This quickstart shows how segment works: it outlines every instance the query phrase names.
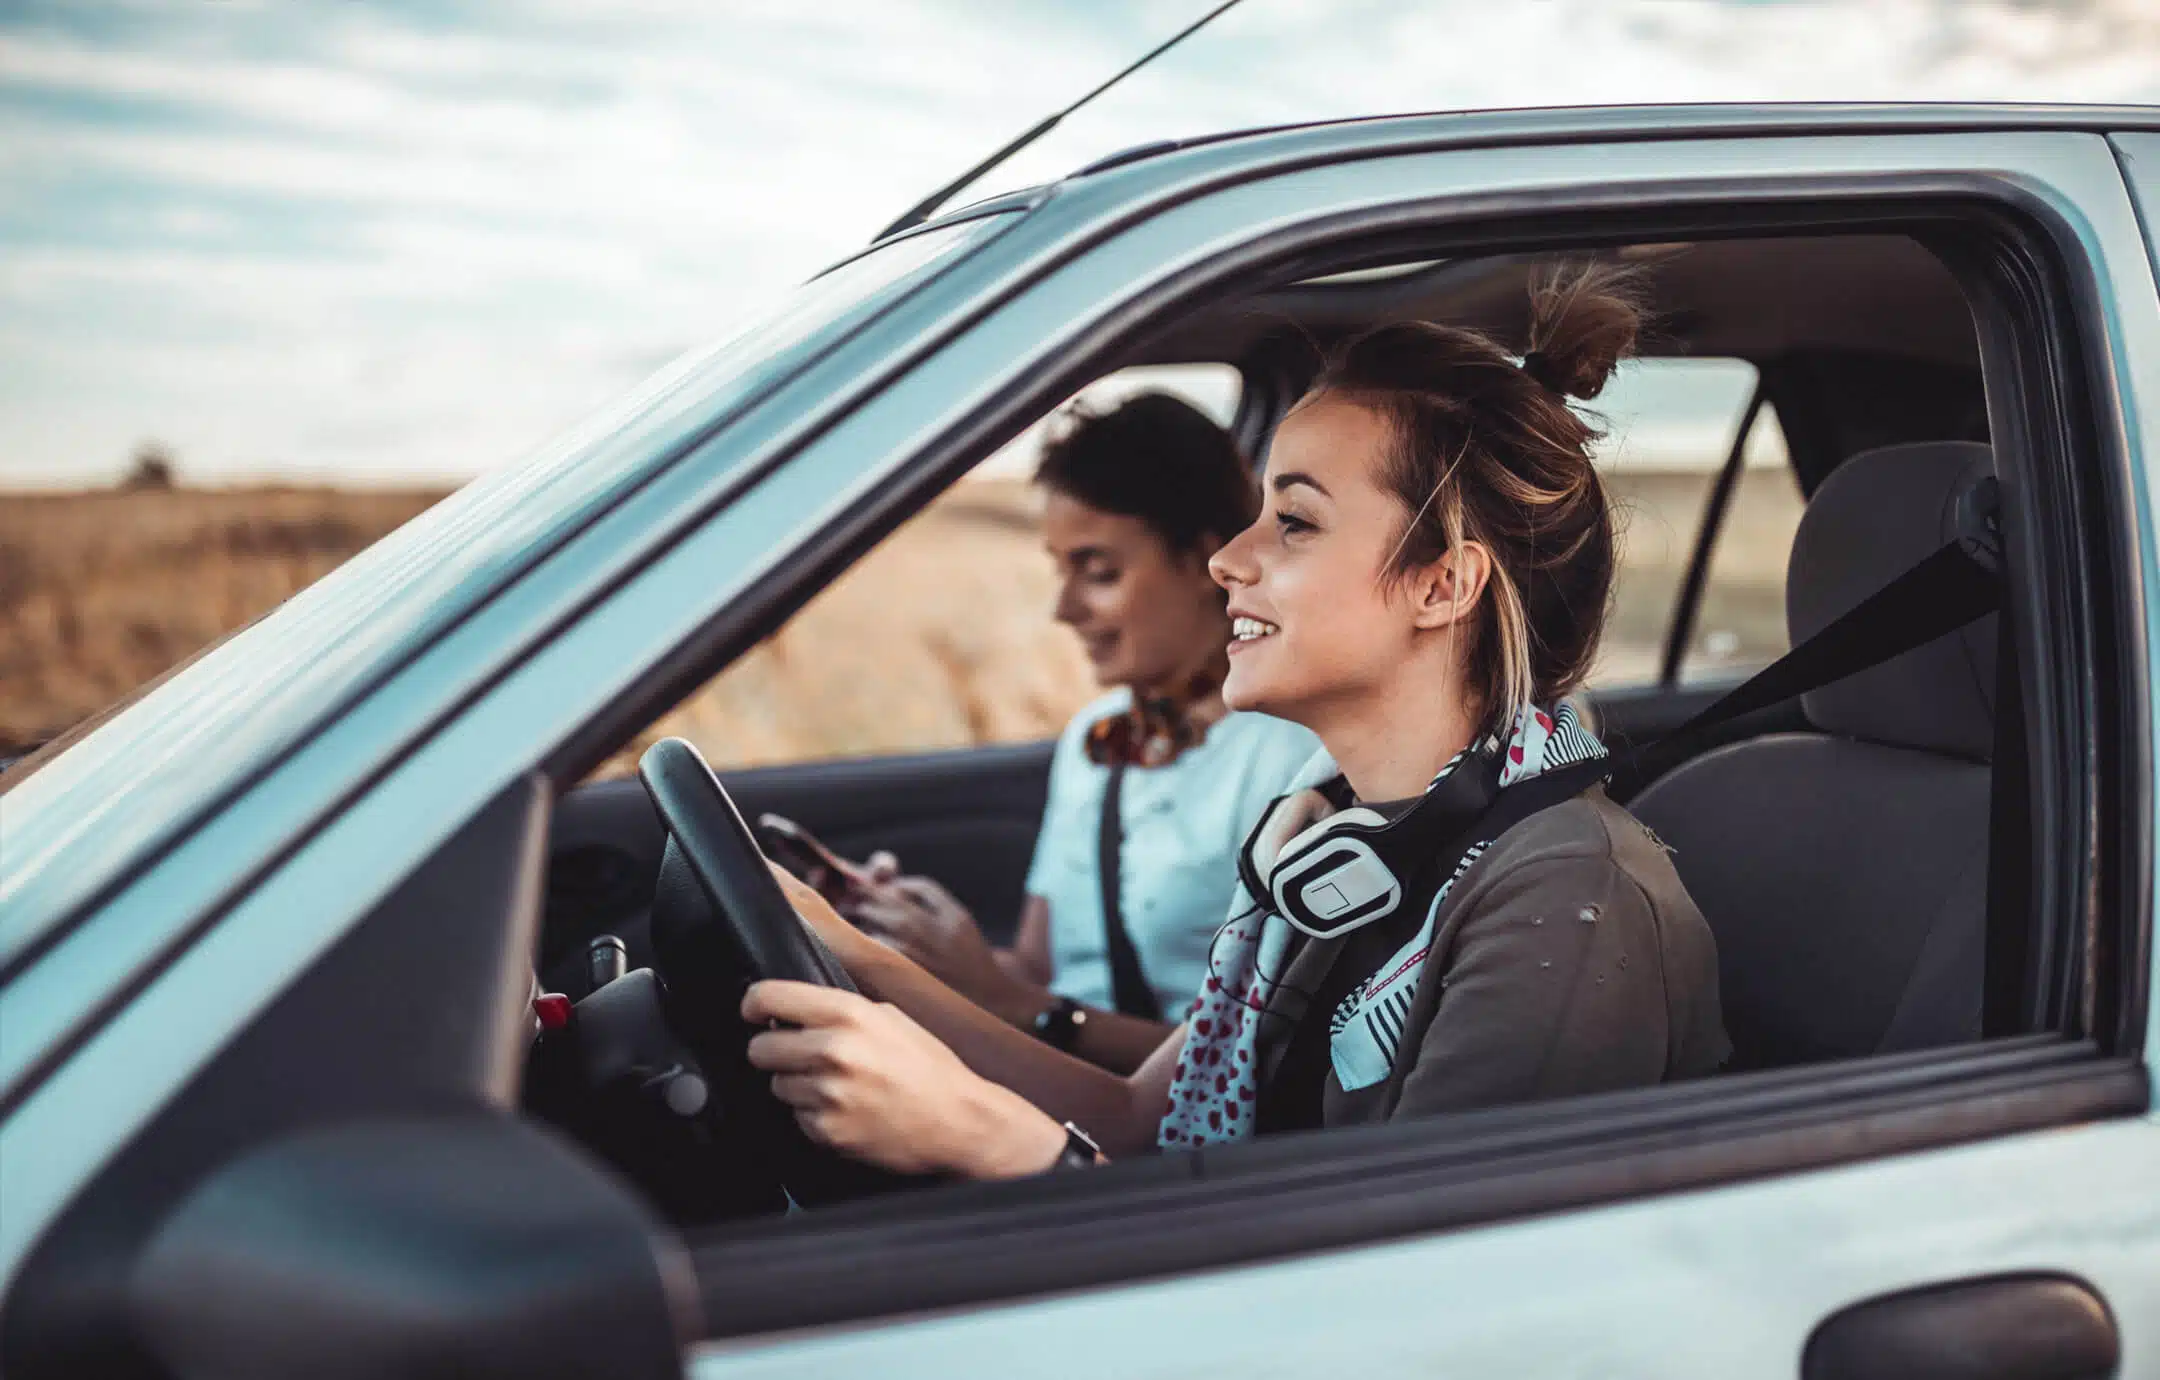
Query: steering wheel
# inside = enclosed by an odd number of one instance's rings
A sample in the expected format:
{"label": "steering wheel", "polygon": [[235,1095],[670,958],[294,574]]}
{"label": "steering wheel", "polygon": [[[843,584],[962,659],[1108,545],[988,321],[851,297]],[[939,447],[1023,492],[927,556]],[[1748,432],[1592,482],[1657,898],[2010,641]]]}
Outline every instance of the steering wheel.
{"label": "steering wheel", "polygon": [[638,774],[683,860],[755,977],[793,980],[856,992],[842,965],[788,903],[734,802],[696,748],[685,740],[671,737],[654,744],[640,758]]}
{"label": "steering wheel", "polygon": [[789,979],[856,992],[843,966],[789,904],[731,797],[693,744],[669,737],[648,748],[639,761],[639,777],[669,835],[650,917],[655,964],[669,991],[668,1018],[709,1071],[720,1070],[735,1087],[729,1110],[741,1109],[748,1133],[764,1141],[779,1178],[795,1201],[805,1206],[859,1197],[922,1181],[851,1160],[807,1139],[789,1109],[772,1097],[769,1082],[748,1064],[742,1053],[750,1032],[738,1015],[742,992],[751,979]]}

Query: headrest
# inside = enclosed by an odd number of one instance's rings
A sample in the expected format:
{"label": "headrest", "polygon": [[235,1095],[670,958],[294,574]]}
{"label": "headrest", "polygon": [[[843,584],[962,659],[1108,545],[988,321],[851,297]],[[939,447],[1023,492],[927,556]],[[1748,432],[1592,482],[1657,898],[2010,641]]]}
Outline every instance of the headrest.
{"label": "headrest", "polygon": [[[1885,447],[1856,455],[1830,473],[1805,510],[1793,542],[1786,591],[1789,635],[1796,646],[1957,536],[1957,501],[1969,487],[1994,471],[1989,446],[1966,442],[1928,442]],[[1802,697],[1808,720],[1824,731],[1882,744],[1987,761],[1992,749],[1997,617],[1993,614],[1933,642]]]}

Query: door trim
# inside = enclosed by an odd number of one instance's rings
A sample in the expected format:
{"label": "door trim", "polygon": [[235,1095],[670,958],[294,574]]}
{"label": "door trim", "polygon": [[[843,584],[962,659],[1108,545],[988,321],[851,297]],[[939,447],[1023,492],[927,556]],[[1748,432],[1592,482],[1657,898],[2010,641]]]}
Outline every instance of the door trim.
{"label": "door trim", "polygon": [[691,1243],[708,1338],[721,1338],[871,1319],[1242,1265],[1908,1153],[2023,1132],[2139,1115],[2149,1108],[2146,1074],[2134,1061],[2096,1059],[2089,1044],[2006,1041],[2002,1047],[1854,1062],[1835,1071],[1798,1070],[1730,1078],[1426,1121],[1303,1133],[1256,1143],[1118,1163],[1081,1176],[969,1186],[833,1209],[713,1234]]}

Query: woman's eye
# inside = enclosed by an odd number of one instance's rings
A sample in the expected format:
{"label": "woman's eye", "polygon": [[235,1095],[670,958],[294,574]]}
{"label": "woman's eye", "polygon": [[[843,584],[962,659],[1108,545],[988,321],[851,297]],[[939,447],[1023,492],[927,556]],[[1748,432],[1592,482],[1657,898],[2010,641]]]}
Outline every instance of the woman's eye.
{"label": "woman's eye", "polygon": [[1100,586],[1114,586],[1121,578],[1123,572],[1117,567],[1090,567],[1084,576],[1088,583]]}
{"label": "woman's eye", "polygon": [[1285,535],[1307,532],[1315,530],[1313,523],[1291,512],[1279,511],[1276,515],[1278,527]]}

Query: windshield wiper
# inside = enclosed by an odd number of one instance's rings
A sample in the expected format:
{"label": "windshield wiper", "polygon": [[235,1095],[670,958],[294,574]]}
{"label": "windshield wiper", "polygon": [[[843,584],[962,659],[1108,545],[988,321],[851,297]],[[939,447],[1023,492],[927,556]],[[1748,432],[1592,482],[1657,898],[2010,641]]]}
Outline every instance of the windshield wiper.
{"label": "windshield wiper", "polygon": [[1242,1],[1226,0],[1075,101],[1036,124],[966,172],[919,202],[877,235],[873,244],[923,223],[956,194],[1056,127],[1061,121]]}

